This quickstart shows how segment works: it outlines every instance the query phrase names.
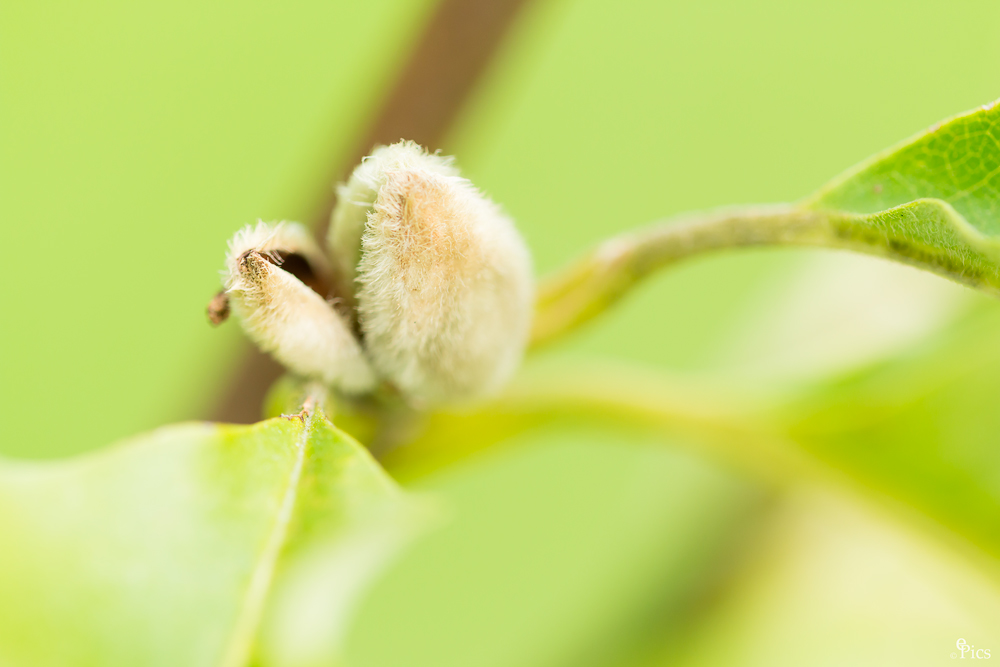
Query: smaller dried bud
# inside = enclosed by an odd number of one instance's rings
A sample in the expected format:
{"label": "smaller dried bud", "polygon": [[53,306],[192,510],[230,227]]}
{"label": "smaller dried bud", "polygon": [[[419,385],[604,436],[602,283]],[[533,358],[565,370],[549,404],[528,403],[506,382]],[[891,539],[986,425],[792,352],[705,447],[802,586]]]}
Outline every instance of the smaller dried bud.
{"label": "smaller dried bud", "polygon": [[[255,227],[249,226],[237,233],[231,242],[226,262],[225,283],[233,310],[252,340],[290,369],[302,375],[319,378],[349,394],[370,391],[376,383],[373,373],[346,321],[323,296],[306,284],[324,285],[323,277],[329,273],[324,256],[307,230],[300,225],[292,223],[267,224],[260,223]],[[286,262],[295,264],[300,278],[281,267]]]}

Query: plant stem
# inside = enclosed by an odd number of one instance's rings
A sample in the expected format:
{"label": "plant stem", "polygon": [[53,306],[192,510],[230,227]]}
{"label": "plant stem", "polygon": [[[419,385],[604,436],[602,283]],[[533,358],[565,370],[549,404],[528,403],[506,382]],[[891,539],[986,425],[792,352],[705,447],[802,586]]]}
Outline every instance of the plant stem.
{"label": "plant stem", "polygon": [[665,222],[609,239],[571,266],[541,283],[536,304],[536,316],[531,337],[531,347],[541,346],[561,336],[598,315],[622,297],[636,283],[651,273],[693,255],[720,248],[768,245],[834,245],[834,235],[831,231],[831,217],[843,215],[834,212],[808,210],[789,205],[735,208]]}

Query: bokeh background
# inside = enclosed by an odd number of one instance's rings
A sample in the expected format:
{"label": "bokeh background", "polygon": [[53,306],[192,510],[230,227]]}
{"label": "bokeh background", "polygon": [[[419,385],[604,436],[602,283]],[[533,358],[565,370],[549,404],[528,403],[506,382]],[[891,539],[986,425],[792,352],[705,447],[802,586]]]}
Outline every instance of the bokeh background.
{"label": "bokeh background", "polygon": [[[434,0],[372,0],[361,2],[210,3],[177,0],[4,3],[0,8],[0,222],[4,247],[0,302],[0,455],[49,458],[83,452],[161,424],[210,416],[246,347],[236,326],[208,327],[203,306],[216,290],[227,237],[254,219],[307,219],[329,190],[328,168],[353,150],[435,9]],[[455,520],[421,541],[373,590],[349,636],[349,658],[356,665],[935,664],[946,662],[959,636],[1000,653],[1000,600],[988,557],[963,552],[849,495],[809,487],[779,504],[738,473],[654,435],[581,423],[550,426],[411,483],[451,504]],[[737,203],[795,201],[848,166],[944,117],[1000,97],[1000,4],[986,0],[852,0],[799,2],[534,0],[525,4],[440,147],[517,220],[544,275],[613,233],[679,212]],[[997,314],[993,302],[937,279],[871,259],[806,250],[752,250],[697,259],[650,281],[611,314],[532,363],[536,372],[603,362],[689,382],[751,391],[796,393],[917,349],[974,313]]]}

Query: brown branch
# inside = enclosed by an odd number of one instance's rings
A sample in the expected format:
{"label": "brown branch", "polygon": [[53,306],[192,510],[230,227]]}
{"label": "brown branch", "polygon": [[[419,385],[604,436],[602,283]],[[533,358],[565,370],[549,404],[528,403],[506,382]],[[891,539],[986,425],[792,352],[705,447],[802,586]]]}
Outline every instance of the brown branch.
{"label": "brown branch", "polygon": [[[441,0],[395,84],[390,90],[368,133],[346,160],[331,172],[330,182],[344,179],[350,171],[375,145],[394,142],[405,137],[432,149],[437,148],[480,76],[486,68],[518,12],[527,0]],[[248,346],[221,400],[211,414],[213,420],[240,423],[249,423],[260,419],[262,403],[267,390],[283,371],[276,361]],[[316,233],[324,235],[334,203],[333,194],[328,194],[315,220]]]}

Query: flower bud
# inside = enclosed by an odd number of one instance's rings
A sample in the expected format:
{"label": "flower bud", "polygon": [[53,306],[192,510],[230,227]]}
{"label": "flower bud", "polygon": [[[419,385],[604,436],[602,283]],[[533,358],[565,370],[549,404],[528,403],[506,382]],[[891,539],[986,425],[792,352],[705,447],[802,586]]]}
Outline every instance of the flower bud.
{"label": "flower bud", "polygon": [[337,187],[337,204],[332,214],[327,240],[331,256],[345,283],[353,284],[357,276],[357,268],[361,260],[362,246],[361,240],[367,224],[369,215],[376,201],[379,192],[386,182],[386,172],[390,170],[417,170],[433,172],[446,176],[458,176],[458,171],[452,164],[452,158],[429,154],[413,142],[404,141],[393,145],[376,147],[353,172],[347,182]]}
{"label": "flower bud", "polygon": [[[338,262],[358,262],[342,269],[356,274],[358,311],[366,351],[376,372],[416,403],[429,404],[462,401],[496,390],[515,371],[526,345],[533,305],[532,272],[528,250],[511,221],[496,206],[456,172],[448,159],[428,154],[410,141],[379,148],[359,166],[342,192],[348,194],[335,212],[331,244]],[[371,201],[359,246],[353,244],[359,228],[360,212],[366,201]]]}
{"label": "flower bud", "polygon": [[324,297],[329,271],[326,259],[308,231],[300,225],[292,223],[259,224],[255,227],[249,226],[238,232],[231,242],[226,262],[225,284],[230,305],[250,338],[260,347],[296,373],[317,378],[348,393],[368,392],[375,386],[376,380],[358,342],[345,320]]}
{"label": "flower bud", "polygon": [[[377,148],[339,190],[340,198],[332,216],[328,247],[333,263],[331,267],[305,228],[291,223],[251,226],[239,232],[230,244],[225,280],[227,291],[210,302],[209,317],[216,323],[224,320],[230,305],[253,341],[298,374],[319,379],[345,393],[371,392],[380,381],[389,384],[416,407],[475,399],[500,387],[515,370],[526,346],[533,309],[533,284],[529,253],[510,219],[457,172],[449,158],[429,154],[411,141]],[[335,298],[339,311],[325,299]]]}

